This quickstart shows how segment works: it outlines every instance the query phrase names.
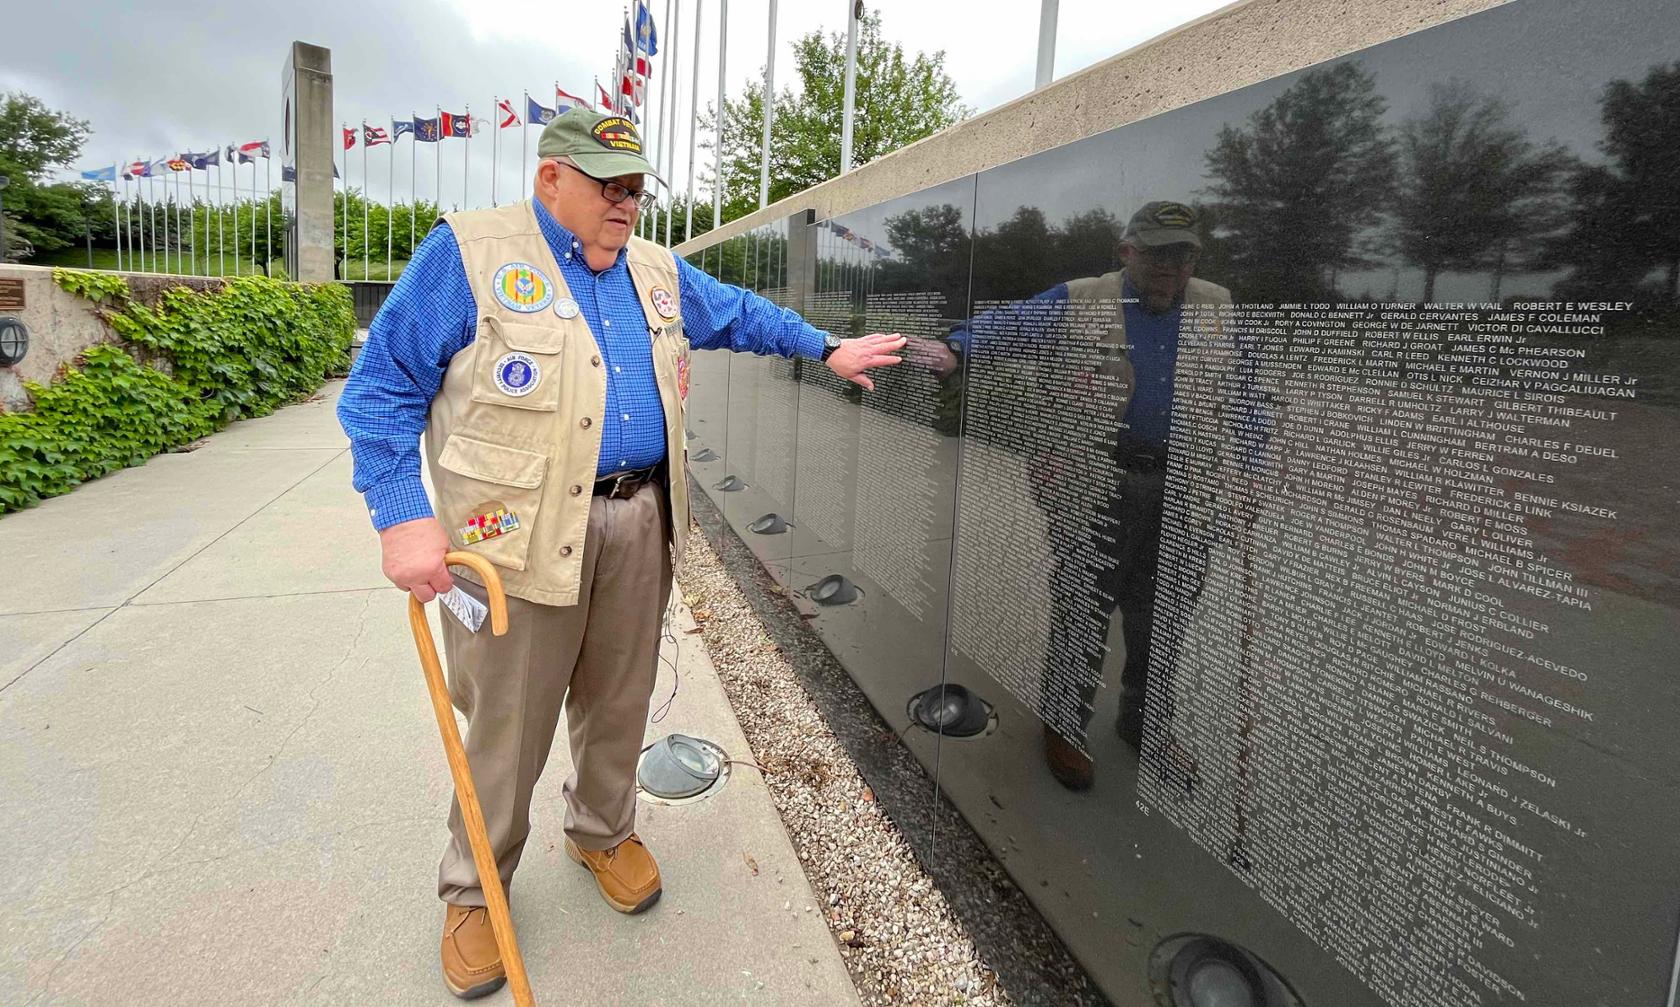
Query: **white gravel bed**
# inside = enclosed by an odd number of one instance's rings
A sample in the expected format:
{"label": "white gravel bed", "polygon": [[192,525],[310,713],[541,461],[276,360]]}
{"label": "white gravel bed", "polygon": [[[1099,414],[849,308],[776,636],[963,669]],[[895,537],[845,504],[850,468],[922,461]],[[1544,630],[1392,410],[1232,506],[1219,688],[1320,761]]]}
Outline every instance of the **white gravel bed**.
{"label": "white gravel bed", "polygon": [[864,1004],[934,1004],[1006,1005],[1012,1003],[956,918],[823,719],[795,673],[708,544],[698,534],[691,538],[680,586],[756,760],[766,768],[766,781]]}

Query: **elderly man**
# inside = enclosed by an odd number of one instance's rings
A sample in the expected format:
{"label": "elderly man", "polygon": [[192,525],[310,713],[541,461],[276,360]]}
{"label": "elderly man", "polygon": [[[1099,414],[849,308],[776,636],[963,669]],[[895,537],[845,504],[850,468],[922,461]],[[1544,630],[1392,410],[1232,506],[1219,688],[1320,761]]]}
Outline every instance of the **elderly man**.
{"label": "elderly man", "polygon": [[[509,600],[509,632],[501,638],[443,620],[453,702],[468,719],[466,747],[503,883],[510,883],[528,836],[530,802],[565,707],[575,771],[564,787],[566,851],[592,873],[606,902],[623,913],[645,911],[663,891],[657,865],[634,830],[636,769],[655,677],[659,629],[689,528],[683,418],[691,347],[805,356],[868,388],[868,369],[899,362],[896,335],[839,340],[752,293],[717,282],[663,248],[632,236],[637,216],[655,198],[642,187],[653,174],[633,124],[621,117],[575,108],[548,124],[539,141],[532,202],[451,214],[424,240],[376,319],[340,402],[339,417],[352,442],[356,482],[380,537],[385,576],[424,602],[456,586],[483,601],[483,587],[445,570],[446,550],[472,550],[498,566]],[[447,909],[440,954],[446,986],[464,999],[494,992],[504,978],[458,803],[452,808],[437,889]],[[424,432],[436,508],[425,493],[417,443]]]}

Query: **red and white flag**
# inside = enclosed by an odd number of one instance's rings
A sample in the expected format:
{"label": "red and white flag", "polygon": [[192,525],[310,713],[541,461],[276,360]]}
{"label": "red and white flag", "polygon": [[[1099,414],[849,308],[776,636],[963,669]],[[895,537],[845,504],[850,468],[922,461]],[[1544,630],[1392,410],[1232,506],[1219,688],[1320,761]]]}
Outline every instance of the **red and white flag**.
{"label": "red and white flag", "polygon": [[499,128],[507,128],[522,125],[522,121],[511,105],[510,99],[503,98],[498,101],[497,106],[503,117],[499,124]]}
{"label": "red and white flag", "polygon": [[[588,107],[590,103],[585,99],[564,91],[556,85],[555,92],[557,106]],[[562,111],[565,109],[557,109]]]}
{"label": "red and white flag", "polygon": [[384,144],[391,144],[391,139],[385,128],[363,125],[363,145],[369,147]]}
{"label": "red and white flag", "polygon": [[599,94],[599,104],[601,108],[611,110],[615,107],[611,96],[603,86],[602,87],[597,80],[597,87]]}

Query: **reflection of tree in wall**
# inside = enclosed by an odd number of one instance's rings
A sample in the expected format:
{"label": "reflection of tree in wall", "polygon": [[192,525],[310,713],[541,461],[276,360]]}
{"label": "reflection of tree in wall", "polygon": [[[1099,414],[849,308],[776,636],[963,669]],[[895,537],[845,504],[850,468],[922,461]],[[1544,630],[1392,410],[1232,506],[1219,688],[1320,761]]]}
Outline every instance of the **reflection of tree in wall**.
{"label": "reflection of tree in wall", "polygon": [[1442,271],[1491,272],[1489,299],[1498,302],[1504,273],[1534,268],[1539,238],[1562,225],[1560,184],[1573,159],[1555,142],[1539,149],[1519,129],[1510,125],[1508,105],[1499,99],[1480,95],[1467,85],[1456,81],[1432,86],[1427,114],[1406,120],[1399,131],[1400,179],[1394,226],[1395,247],[1403,259],[1425,271],[1423,301],[1433,301],[1436,278]]}
{"label": "reflection of tree in wall", "polygon": [[1680,155],[1680,64],[1654,67],[1640,83],[1619,79],[1608,84],[1600,101],[1605,135],[1599,146],[1611,162],[1579,170],[1569,184],[1575,208],[1570,230],[1555,243],[1549,264],[1572,268],[1572,274],[1556,286],[1557,296],[1594,299],[1633,299],[1640,284],[1653,270],[1662,273],[1661,295],[1671,303],[1680,300]]}
{"label": "reflection of tree in wall", "polygon": [[1100,275],[1117,268],[1120,227],[1113,213],[1100,208],[1073,215],[1058,226],[1048,224],[1039,208],[1023,206],[995,228],[979,231],[975,237],[973,286],[978,296],[993,299],[1026,299],[1070,279]]}
{"label": "reflection of tree in wall", "polygon": [[882,292],[936,291],[944,295],[948,313],[964,312],[966,308],[970,264],[967,249],[969,233],[961,208],[951,204],[940,204],[908,211],[886,219],[885,226],[893,257],[881,261],[876,289]]}
{"label": "reflection of tree in wall", "polygon": [[1248,299],[1267,301],[1311,301],[1333,296],[1338,272],[1372,265],[1359,238],[1375,223],[1393,188],[1394,162],[1392,145],[1378,121],[1386,106],[1372,75],[1354,63],[1348,62],[1306,73],[1265,108],[1253,114],[1245,126],[1224,125],[1215,146],[1205,155],[1230,273],[1222,280]]}

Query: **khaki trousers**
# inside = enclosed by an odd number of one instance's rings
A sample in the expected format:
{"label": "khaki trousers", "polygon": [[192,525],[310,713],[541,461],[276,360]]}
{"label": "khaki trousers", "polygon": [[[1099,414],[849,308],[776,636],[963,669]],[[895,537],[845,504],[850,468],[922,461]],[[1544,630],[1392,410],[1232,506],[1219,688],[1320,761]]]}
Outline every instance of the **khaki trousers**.
{"label": "khaki trousers", "polygon": [[[508,597],[508,633],[495,638],[487,624],[475,635],[445,612],[442,621],[453,705],[468,719],[465,747],[503,883],[509,885],[529,834],[531,796],[547,761],[563,706],[567,719],[574,772],[564,786],[566,835],[584,850],[603,850],[621,843],[634,829],[637,769],[656,675],[661,624],[672,585],[663,488],[650,483],[629,499],[592,498],[579,598],[575,606],[550,606]],[[449,814],[450,839],[439,869],[439,897],[450,904],[483,906],[484,899],[457,801]],[[457,577],[461,589],[484,601],[484,589]]]}

